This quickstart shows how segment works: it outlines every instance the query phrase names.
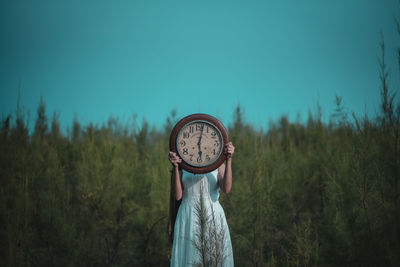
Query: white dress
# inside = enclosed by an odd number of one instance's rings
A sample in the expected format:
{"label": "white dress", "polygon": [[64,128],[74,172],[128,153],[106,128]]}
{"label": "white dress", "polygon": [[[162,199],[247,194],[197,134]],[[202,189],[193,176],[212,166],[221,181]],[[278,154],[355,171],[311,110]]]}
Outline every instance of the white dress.
{"label": "white dress", "polygon": [[[218,171],[217,169],[212,172],[204,174],[193,174],[183,170],[182,176],[183,190],[182,201],[177,214],[174,229],[174,236],[171,260],[171,266],[175,267],[190,266],[202,266],[202,262],[209,262],[204,265],[219,266],[234,266],[231,241],[228,227],[223,209],[218,200],[219,196],[219,187],[217,181],[217,175]],[[203,220],[203,227],[201,227],[201,217]]]}

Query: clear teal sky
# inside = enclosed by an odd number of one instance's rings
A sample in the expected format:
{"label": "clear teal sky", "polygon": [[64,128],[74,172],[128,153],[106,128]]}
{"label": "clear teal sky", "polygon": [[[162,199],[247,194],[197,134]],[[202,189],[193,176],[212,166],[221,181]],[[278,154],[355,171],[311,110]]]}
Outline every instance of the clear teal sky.
{"label": "clear teal sky", "polygon": [[177,108],[178,118],[198,111],[215,115],[227,124],[231,121],[234,108],[238,103],[243,107],[247,121],[256,126],[266,127],[269,119],[275,120],[285,114],[295,121],[298,112],[304,120],[309,110],[314,110],[318,99],[327,120],[334,109],[334,95],[342,96],[347,111],[375,113],[378,107],[379,93],[378,59],[379,55],[380,29],[384,33],[387,44],[388,61],[391,66],[391,82],[398,84],[395,46],[400,45],[393,16],[400,14],[398,1],[392,0],[344,0],[330,1],[318,0],[288,1],[283,0],[245,1],[192,0],[178,1],[75,1],[39,1],[3,0],[0,4],[0,101],[2,114],[14,113],[16,108],[18,81],[22,81],[21,106],[30,111],[30,125],[34,121],[40,96],[44,97],[49,115],[56,111],[64,128],[71,125],[74,115],[84,124],[91,122],[102,124],[111,114],[126,122],[136,113],[139,120],[144,117],[152,124],[162,126],[172,109]]}

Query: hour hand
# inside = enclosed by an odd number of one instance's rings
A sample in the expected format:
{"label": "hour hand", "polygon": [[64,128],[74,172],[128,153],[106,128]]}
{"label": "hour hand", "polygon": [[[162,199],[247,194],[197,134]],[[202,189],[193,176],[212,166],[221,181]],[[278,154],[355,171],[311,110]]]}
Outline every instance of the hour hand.
{"label": "hour hand", "polygon": [[201,159],[202,152],[201,149],[201,138],[200,136],[198,143],[197,143],[199,151],[198,152],[198,153]]}

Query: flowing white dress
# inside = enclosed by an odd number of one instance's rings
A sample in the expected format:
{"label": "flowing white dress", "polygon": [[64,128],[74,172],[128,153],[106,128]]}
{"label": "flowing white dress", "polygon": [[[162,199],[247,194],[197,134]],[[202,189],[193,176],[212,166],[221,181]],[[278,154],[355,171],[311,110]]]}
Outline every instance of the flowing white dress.
{"label": "flowing white dress", "polygon": [[[218,200],[219,196],[219,187],[217,181],[217,175],[218,171],[217,169],[212,172],[204,174],[193,174],[183,170],[182,180],[183,186],[183,192],[182,201],[177,214],[174,229],[174,238],[171,259],[171,266],[175,267],[192,266],[201,266],[201,262],[208,261],[213,266],[234,266],[231,241],[228,227],[223,209]],[[200,224],[201,210],[206,216],[206,224],[202,232]],[[199,241],[204,239],[204,242]],[[203,204],[201,206],[201,199]]]}

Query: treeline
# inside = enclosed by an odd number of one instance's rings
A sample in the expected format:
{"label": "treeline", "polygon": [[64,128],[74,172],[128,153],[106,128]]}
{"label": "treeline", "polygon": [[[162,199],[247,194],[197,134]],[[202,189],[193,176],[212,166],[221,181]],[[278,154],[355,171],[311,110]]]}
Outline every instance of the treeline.
{"label": "treeline", "polygon": [[66,136],[62,136],[56,116],[49,124],[43,101],[39,106],[33,134],[28,136],[28,129],[22,116],[18,116],[14,125],[8,117],[2,122],[0,163],[1,173],[1,227],[0,232],[1,248],[0,265],[5,266],[162,266],[168,262],[169,249],[166,240],[166,223],[168,215],[169,183],[169,163],[166,157],[168,149],[166,134],[150,130],[146,122],[136,131],[128,132],[127,128],[121,129],[116,119],[110,119],[107,126],[99,128],[92,125],[83,128],[76,120],[73,124],[72,131]]}
{"label": "treeline", "polygon": [[[234,185],[231,194],[221,196],[231,233],[236,266],[395,266],[400,264],[400,216],[399,189],[400,107],[388,93],[382,95],[382,112],[376,119],[354,117],[354,123],[348,122],[338,99],[336,119],[327,124],[322,123],[319,115],[310,116],[306,124],[291,123],[284,117],[272,124],[267,132],[257,131],[245,122],[239,107],[235,110],[233,123],[228,127],[230,138],[236,146],[233,168]],[[167,159],[169,134],[177,119],[173,114],[169,116],[163,130],[150,129],[147,123],[135,128],[119,125],[117,119],[110,119],[107,126],[97,127],[90,125],[83,127],[76,120],[67,136],[62,135],[56,115],[50,122],[46,115],[45,106],[42,101],[38,108],[34,131],[30,136],[23,116],[18,112],[15,120],[3,118],[0,136],[0,183],[1,227],[0,232],[1,252],[0,261],[1,266],[168,266],[170,249],[167,241],[166,228],[168,212],[170,165]]]}

